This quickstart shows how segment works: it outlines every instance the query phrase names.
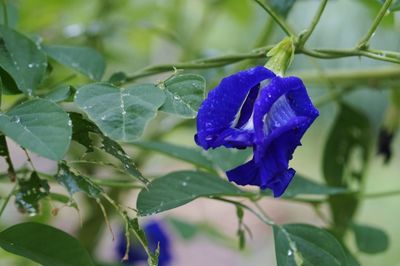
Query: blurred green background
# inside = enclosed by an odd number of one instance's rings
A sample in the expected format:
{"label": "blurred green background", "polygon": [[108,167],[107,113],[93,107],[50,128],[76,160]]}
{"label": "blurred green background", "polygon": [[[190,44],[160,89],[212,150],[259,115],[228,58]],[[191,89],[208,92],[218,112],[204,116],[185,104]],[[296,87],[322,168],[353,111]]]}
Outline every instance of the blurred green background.
{"label": "blurred green background", "polygon": [[[107,60],[106,78],[119,70],[129,74],[150,65],[185,61],[193,59],[249,51],[257,47],[275,43],[283,37],[282,32],[254,2],[249,0],[68,0],[21,0],[11,1],[15,8],[10,14],[18,30],[34,38],[41,36],[44,43],[95,47]],[[229,237],[207,237],[207,233],[188,244],[177,238],[174,250],[178,259],[173,265],[261,265],[275,265],[272,234],[270,230],[249,216],[246,220],[254,235],[245,251],[241,252],[235,249],[236,220],[234,210],[226,205],[204,200],[200,200],[166,214],[195,222],[210,224]],[[325,12],[308,44],[313,47],[346,48],[353,47],[368,28],[379,7],[379,0],[338,0],[329,2]],[[44,206],[42,214],[30,219],[18,214],[12,203],[7,209],[7,218],[1,222],[2,227],[23,219],[49,220],[79,237],[94,253],[108,262],[112,261],[112,242],[106,230],[96,230],[103,219],[98,215],[91,219],[93,205],[88,205],[84,199],[80,199],[83,205],[81,213],[85,222],[81,228],[75,211],[61,210],[57,218],[52,218],[48,213],[52,206]],[[397,212],[399,196],[370,199],[363,202],[357,216],[357,221],[383,228],[390,236],[390,248],[385,252],[374,256],[357,253],[363,265],[370,266],[383,265],[393,266],[400,265],[400,242]],[[320,108],[321,115],[303,140],[303,146],[298,149],[291,164],[298,172],[321,182],[321,160],[324,143],[336,113],[336,105],[327,104]],[[376,136],[382,123],[388,100],[387,84],[361,84],[351,83],[346,85],[360,89],[345,96],[346,100],[366,113],[372,122]],[[333,69],[356,70],[398,66],[362,58],[323,60],[297,55],[290,71],[297,73],[327,73]],[[367,192],[378,192],[400,188],[399,172],[400,168],[400,141],[396,138],[393,147],[394,155],[390,164],[384,166],[382,158],[374,155],[368,171]],[[324,225],[308,206],[272,200],[263,200],[263,205],[278,222],[304,222]],[[400,13],[387,15],[372,41],[372,46],[387,50],[400,51]],[[298,0],[288,15],[288,22],[298,33],[307,27],[318,5],[318,1]],[[150,175],[162,174],[174,169],[185,169],[190,166],[160,155],[151,155],[141,160],[144,172]],[[238,70],[258,64],[265,64],[264,60],[249,60],[238,64],[215,69],[192,71],[203,75],[207,79],[208,91],[223,77]],[[169,142],[193,146],[194,124],[189,121],[188,125],[168,133],[162,138]],[[323,81],[323,74],[305,80],[312,98],[316,99],[341,86]],[[26,261],[18,259],[1,251],[1,265],[30,265]],[[178,122],[160,118],[147,131],[167,130],[169,124]],[[72,73],[56,64],[53,81],[61,80]],[[123,193],[112,191],[130,206],[134,206],[135,193]],[[166,76],[159,74],[139,81],[158,81]],[[70,81],[79,86],[83,76]],[[400,87],[399,83],[391,85],[390,89]],[[112,221],[117,227],[119,221]],[[135,158],[135,149],[131,153]]]}

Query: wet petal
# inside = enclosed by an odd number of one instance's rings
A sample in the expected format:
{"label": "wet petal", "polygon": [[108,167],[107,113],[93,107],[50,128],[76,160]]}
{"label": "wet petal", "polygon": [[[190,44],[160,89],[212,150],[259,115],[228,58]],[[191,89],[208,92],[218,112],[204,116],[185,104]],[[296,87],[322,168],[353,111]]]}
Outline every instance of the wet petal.
{"label": "wet petal", "polygon": [[[202,146],[205,149],[221,146],[221,142],[217,141],[219,139],[219,135],[223,134],[225,130],[232,128],[236,117],[251,89],[257,86],[263,80],[274,77],[274,73],[262,66],[257,66],[257,67],[240,72],[223,79],[219,85],[209,93],[207,98],[202,104],[199,110],[197,118],[197,133],[195,139],[198,145]],[[241,123],[248,116],[248,112],[244,111],[241,116],[243,120],[238,119]],[[247,106],[252,105],[250,100],[250,102],[245,105],[247,110]]]}

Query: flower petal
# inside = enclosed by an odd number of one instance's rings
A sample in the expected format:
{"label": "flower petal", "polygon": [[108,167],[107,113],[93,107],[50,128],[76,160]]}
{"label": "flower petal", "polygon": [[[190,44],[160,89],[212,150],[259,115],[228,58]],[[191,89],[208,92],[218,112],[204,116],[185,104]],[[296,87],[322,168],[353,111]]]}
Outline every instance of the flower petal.
{"label": "flower petal", "polygon": [[[226,130],[232,128],[235,119],[251,89],[257,86],[261,81],[276,76],[273,72],[261,66],[257,66],[257,67],[239,72],[223,79],[219,85],[209,93],[207,98],[202,104],[199,110],[197,118],[197,133],[195,137],[196,143],[204,148],[204,149],[213,148],[223,145],[222,141],[217,141],[222,133]],[[244,111],[241,116],[243,121],[248,116],[248,112]],[[252,105],[251,101],[244,106]],[[232,144],[226,144],[229,146],[235,146]],[[239,121],[242,122],[239,116]]]}

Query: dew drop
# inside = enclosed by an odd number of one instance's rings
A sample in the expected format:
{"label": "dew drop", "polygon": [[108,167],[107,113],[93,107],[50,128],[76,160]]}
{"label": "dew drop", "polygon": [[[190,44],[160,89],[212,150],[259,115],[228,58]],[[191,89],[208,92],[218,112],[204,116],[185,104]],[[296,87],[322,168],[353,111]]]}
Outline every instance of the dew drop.
{"label": "dew drop", "polygon": [[70,119],[68,122],[68,126],[72,127],[70,126],[72,126],[72,121]]}
{"label": "dew drop", "polygon": [[34,66],[33,62],[32,64],[31,62],[29,65],[28,63],[28,68],[33,68]]}
{"label": "dew drop", "polygon": [[126,111],[124,109],[122,112],[122,115],[126,115]]}
{"label": "dew drop", "polygon": [[182,186],[186,187],[187,186],[187,182],[182,182]]}
{"label": "dew drop", "polygon": [[291,256],[293,254],[292,250],[289,249],[287,253],[288,256]]}
{"label": "dew drop", "polygon": [[182,98],[180,96],[176,95],[173,96],[174,100],[179,100]]}
{"label": "dew drop", "polygon": [[20,123],[20,117],[18,116],[13,116],[10,121],[14,123]]}

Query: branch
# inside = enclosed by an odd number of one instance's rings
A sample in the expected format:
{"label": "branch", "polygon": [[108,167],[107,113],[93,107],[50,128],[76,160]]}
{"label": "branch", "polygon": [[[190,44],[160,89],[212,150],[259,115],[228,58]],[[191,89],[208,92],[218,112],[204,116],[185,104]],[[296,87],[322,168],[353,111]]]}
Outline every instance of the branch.
{"label": "branch", "polygon": [[309,27],[305,32],[304,34],[300,36],[300,41],[299,39],[298,47],[302,47],[307,41],[311,35],[319,21],[324,10],[326,6],[328,0],[322,0],[311,23]]}
{"label": "branch", "polygon": [[378,14],[375,18],[373,22],[365,36],[361,39],[357,45],[357,48],[361,50],[368,48],[368,43],[375,33],[377,28],[388,10],[390,7],[393,1],[394,0],[386,0],[382,6]]}
{"label": "branch", "polygon": [[279,15],[274,12],[274,10],[267,5],[258,0],[252,0],[255,2],[272,17],[272,18],[281,28],[286,34],[288,36],[294,36],[296,35],[290,28],[286,23]]}

